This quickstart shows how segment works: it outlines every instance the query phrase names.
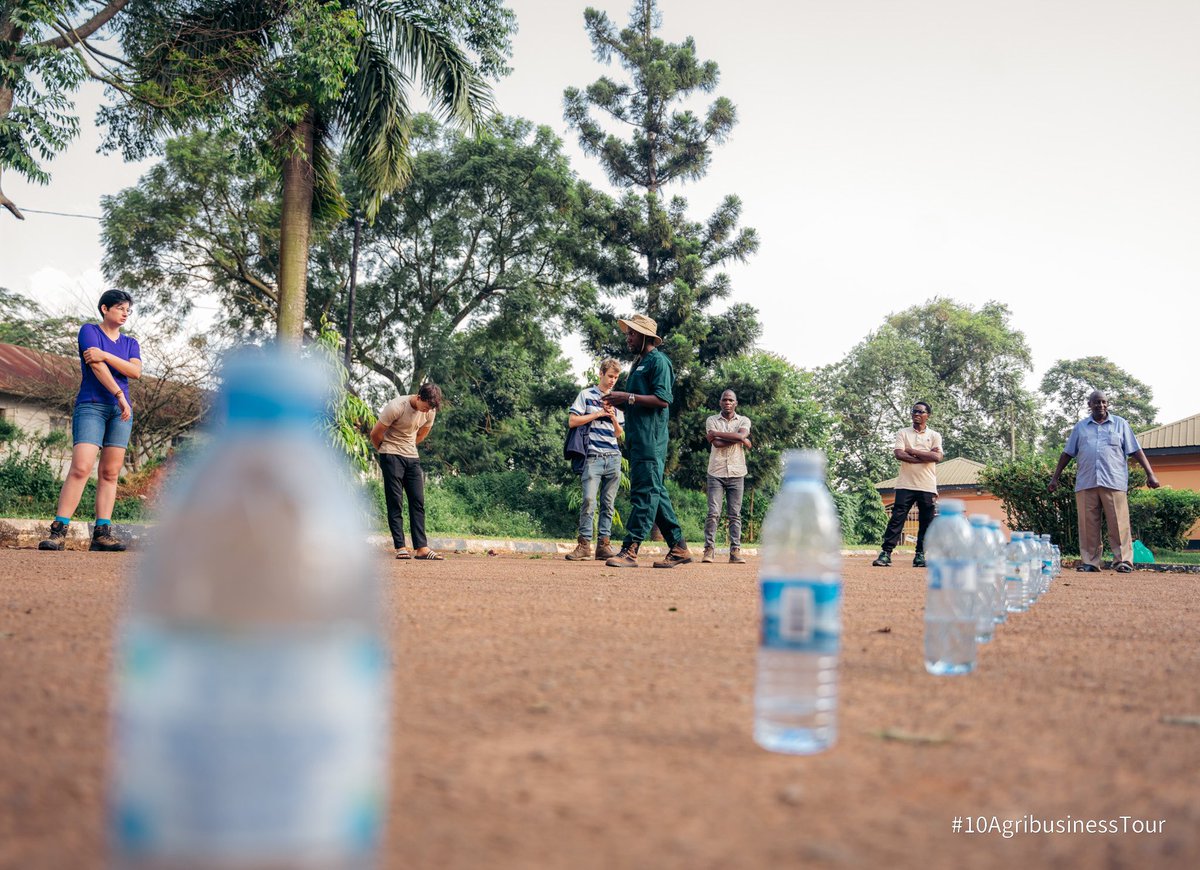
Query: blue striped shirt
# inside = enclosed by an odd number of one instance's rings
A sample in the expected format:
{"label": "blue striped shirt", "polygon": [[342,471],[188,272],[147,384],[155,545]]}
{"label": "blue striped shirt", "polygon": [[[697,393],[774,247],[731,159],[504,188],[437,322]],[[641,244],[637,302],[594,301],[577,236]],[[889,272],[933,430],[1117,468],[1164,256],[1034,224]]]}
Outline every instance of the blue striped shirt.
{"label": "blue striped shirt", "polygon": [[[606,415],[590,422],[588,446],[588,455],[600,455],[620,452],[620,447],[616,437],[614,427]],[[581,416],[588,415],[602,411],[603,396],[597,386],[592,386],[581,391],[569,409],[570,413]],[[624,414],[618,407],[615,411],[618,422],[624,426]]]}

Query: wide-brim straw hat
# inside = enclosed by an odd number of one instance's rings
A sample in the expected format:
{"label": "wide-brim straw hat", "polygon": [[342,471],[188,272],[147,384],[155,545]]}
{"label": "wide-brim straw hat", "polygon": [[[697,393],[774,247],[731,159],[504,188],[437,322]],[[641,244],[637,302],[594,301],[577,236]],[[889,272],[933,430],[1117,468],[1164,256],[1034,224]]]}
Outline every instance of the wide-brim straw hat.
{"label": "wide-brim straw hat", "polygon": [[618,325],[622,332],[628,333],[630,329],[635,331],[652,339],[658,343],[662,343],[662,338],[657,335],[657,326],[656,321],[643,314],[636,314],[628,319],[618,319]]}

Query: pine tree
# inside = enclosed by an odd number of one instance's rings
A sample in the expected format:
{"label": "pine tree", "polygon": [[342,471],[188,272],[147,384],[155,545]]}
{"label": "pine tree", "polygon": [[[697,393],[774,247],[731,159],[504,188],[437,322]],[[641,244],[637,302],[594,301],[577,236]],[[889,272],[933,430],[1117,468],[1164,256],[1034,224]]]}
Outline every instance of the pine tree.
{"label": "pine tree", "polygon": [[[585,11],[585,25],[597,60],[608,65],[615,58],[628,74],[627,83],[603,76],[585,89],[569,88],[564,92],[565,119],[578,133],[582,150],[599,160],[613,185],[626,191],[619,204],[597,216],[607,252],[596,265],[600,286],[614,295],[632,297],[633,307],[656,320],[677,377],[672,427],[681,413],[702,403],[701,375],[720,361],[748,351],[761,332],[756,308],[736,303],[719,315],[706,312],[715,301],[729,297],[733,289],[727,274],[714,270],[731,261],[743,261],[759,247],[753,228],[737,228],[743,204],[731,194],[705,222],[693,221],[687,217],[687,200],[678,195],[665,202],[661,190],[673,182],[698,180],[707,173],[713,148],[725,140],[736,123],[736,108],[727,98],[717,96],[701,117],[683,104],[695,94],[713,92],[720,78],[717,63],[698,59],[693,38],[671,44],[655,35],[662,25],[656,0],[636,0],[627,28],[618,30],[605,13],[590,8]],[[624,344],[609,310],[581,313],[586,344],[597,354],[623,351]],[[593,110],[632,130],[627,141],[620,138],[593,118]]]}

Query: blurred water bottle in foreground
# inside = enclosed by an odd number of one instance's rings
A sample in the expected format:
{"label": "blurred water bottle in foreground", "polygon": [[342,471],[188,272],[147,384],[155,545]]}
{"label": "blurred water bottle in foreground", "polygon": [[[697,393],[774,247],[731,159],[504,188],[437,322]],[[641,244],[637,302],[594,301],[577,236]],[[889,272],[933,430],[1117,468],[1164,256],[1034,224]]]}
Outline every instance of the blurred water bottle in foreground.
{"label": "blurred water bottle in foreground", "polygon": [[947,675],[968,673],[976,667],[976,637],[979,600],[974,542],[970,527],[964,515],[965,503],[959,500],[948,499],[939,502],[938,515],[930,526],[925,542],[928,567],[928,582],[925,613],[925,667],[930,674]]}
{"label": "blurred water bottle in foreground", "polygon": [[789,451],[785,454],[783,481],[763,524],[760,575],[762,618],[755,701],[755,739],[764,749],[799,754],[816,753],[833,745],[836,740],[837,672],[841,632],[841,538],[838,514],[825,484],[825,457],[817,451]]}
{"label": "blurred water bottle in foreground", "polygon": [[386,652],[379,623],[379,591],[352,483],[315,428],[328,396],[328,380],[316,364],[276,354],[237,358],[226,367],[221,403],[228,422],[176,489],[136,579],[118,643],[111,797],[112,840],[118,867],[255,868],[353,868],[373,866],[384,812],[389,708]]}

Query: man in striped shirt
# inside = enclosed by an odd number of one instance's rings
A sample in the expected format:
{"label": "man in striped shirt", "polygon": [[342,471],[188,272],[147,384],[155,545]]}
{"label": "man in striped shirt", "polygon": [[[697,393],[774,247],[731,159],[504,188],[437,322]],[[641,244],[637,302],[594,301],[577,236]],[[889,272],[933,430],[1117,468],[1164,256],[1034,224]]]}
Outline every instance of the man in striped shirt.
{"label": "man in striped shirt", "polygon": [[605,560],[617,554],[610,546],[610,534],[621,470],[620,440],[623,436],[624,415],[622,411],[611,406],[607,399],[620,373],[620,364],[614,358],[601,361],[598,385],[581,390],[569,410],[569,427],[588,426],[586,462],[581,476],[582,498],[576,549],[564,558],[574,561],[592,559],[591,542],[593,530],[593,518],[599,494],[600,510],[595,560]]}

